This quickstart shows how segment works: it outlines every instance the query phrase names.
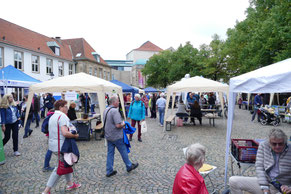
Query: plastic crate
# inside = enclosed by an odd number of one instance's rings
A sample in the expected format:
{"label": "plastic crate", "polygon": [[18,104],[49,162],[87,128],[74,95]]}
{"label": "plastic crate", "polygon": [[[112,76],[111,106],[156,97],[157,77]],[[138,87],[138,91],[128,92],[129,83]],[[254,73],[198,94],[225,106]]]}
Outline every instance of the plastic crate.
{"label": "plastic crate", "polygon": [[256,157],[257,151],[259,144],[255,140],[249,139],[232,139],[231,142],[231,152],[235,159],[241,162],[252,163],[253,163],[256,161]]}

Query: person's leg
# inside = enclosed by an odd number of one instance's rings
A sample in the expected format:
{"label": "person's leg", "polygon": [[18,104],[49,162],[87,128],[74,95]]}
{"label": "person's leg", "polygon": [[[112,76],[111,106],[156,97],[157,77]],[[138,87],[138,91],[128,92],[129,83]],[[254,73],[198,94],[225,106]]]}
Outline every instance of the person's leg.
{"label": "person's leg", "polygon": [[38,112],[33,112],[34,117],[36,121],[36,129],[39,125],[40,118]]}
{"label": "person's leg", "polygon": [[162,108],[161,113],[161,125],[165,124],[164,123],[164,122],[165,108]]}
{"label": "person's leg", "polygon": [[3,142],[3,146],[5,146],[5,145],[10,139],[12,129],[12,125],[10,124],[6,124],[5,127],[4,137]]}
{"label": "person's leg", "polygon": [[95,104],[91,104],[91,113],[95,113]]}
{"label": "person's leg", "polygon": [[140,121],[137,121],[138,131],[138,140],[141,140],[141,128]]}
{"label": "person's leg", "polygon": [[254,111],[252,117],[252,122],[254,120],[257,113],[257,110],[259,109],[255,108],[254,107]]}
{"label": "person's leg", "polygon": [[128,153],[126,147],[126,146],[123,141],[123,139],[120,139],[116,141],[115,140],[116,146],[122,158],[124,163],[125,163],[127,171],[128,170],[131,168],[132,164],[133,163],[129,160]]}
{"label": "person's leg", "polygon": [[148,109],[149,108],[145,107],[145,116],[148,116]]}
{"label": "person's leg", "polygon": [[47,168],[51,166],[49,164],[51,159],[52,153],[52,151],[48,149],[46,155],[45,154],[44,168]]}
{"label": "person's leg", "polygon": [[107,155],[106,170],[106,174],[108,175],[113,172],[114,158],[115,150],[115,146],[114,142],[108,141],[107,142],[107,147],[108,147],[107,151]]}
{"label": "person's leg", "polygon": [[161,108],[158,108],[159,116],[159,122],[161,125],[161,113],[162,115],[161,110],[162,112]]}
{"label": "person's leg", "polygon": [[24,137],[28,137],[30,131],[30,127],[31,121],[32,118],[27,118],[27,123],[26,123]]}
{"label": "person's leg", "polygon": [[230,189],[231,193],[238,194],[243,194],[243,191],[246,191],[250,193],[262,193],[262,191],[257,181],[257,178],[255,177],[251,177],[235,176],[231,176],[229,180]]}
{"label": "person's leg", "polygon": [[197,117],[199,121],[200,125],[202,125],[202,117]]}
{"label": "person's leg", "polygon": [[44,193],[46,193],[50,192],[51,188],[57,183],[60,177],[61,176],[57,175],[56,170],[57,172],[57,168],[55,168],[53,172],[51,174],[47,183],[47,185],[44,191]]}
{"label": "person's leg", "polygon": [[16,122],[12,124],[12,132],[13,144],[13,148],[14,152],[18,151],[18,134],[19,130],[18,127],[18,123],[16,120]]}
{"label": "person's leg", "polygon": [[[135,127],[136,123],[136,121],[132,119],[131,122],[131,126],[134,127]],[[130,139],[131,141],[132,139],[133,134],[131,134],[129,135]]]}

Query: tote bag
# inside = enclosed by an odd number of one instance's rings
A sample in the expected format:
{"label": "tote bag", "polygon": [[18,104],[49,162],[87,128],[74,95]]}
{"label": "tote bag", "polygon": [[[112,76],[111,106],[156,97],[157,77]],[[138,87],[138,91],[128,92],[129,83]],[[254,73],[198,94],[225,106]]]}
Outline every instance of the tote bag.
{"label": "tote bag", "polygon": [[146,133],[147,131],[147,126],[146,121],[142,121],[141,124],[141,133]]}

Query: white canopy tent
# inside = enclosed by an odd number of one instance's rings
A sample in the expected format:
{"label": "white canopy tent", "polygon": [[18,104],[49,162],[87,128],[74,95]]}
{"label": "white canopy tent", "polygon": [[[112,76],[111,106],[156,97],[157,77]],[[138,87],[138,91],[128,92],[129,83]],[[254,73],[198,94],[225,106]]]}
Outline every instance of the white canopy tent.
{"label": "white canopy tent", "polygon": [[230,79],[229,89],[228,114],[227,127],[226,142],[225,165],[225,187],[227,184],[227,176],[228,166],[229,150],[233,120],[234,111],[236,95],[238,93],[276,93],[291,92],[291,86],[290,88],[291,80],[291,58],[279,62],[268,66],[267,66],[245,74],[235,77]]}
{"label": "white canopy tent", "polygon": [[[167,100],[165,114],[165,118],[167,118],[168,107],[169,105],[170,97],[173,93],[172,111],[174,106],[175,100],[175,93],[178,92],[188,92],[192,91],[199,92],[218,92],[219,94],[220,102],[222,103],[222,107],[224,107],[223,100],[223,93],[228,93],[229,88],[227,84],[225,84],[215,81],[205,78],[199,76],[195,76],[187,79],[184,79],[173,84],[167,87]],[[165,122],[164,124],[164,130],[165,128]]]}
{"label": "white canopy tent", "polygon": [[120,102],[122,106],[124,118],[126,118],[122,93],[122,88],[119,86],[103,79],[92,76],[85,73],[78,73],[76,74],[70,75],[53,79],[41,83],[35,84],[30,86],[29,90],[29,94],[28,98],[27,105],[28,110],[26,111],[25,120],[25,125],[27,119],[30,107],[34,93],[48,93],[59,92],[74,91],[84,93],[98,93],[98,98],[100,110],[101,118],[103,122],[103,112],[105,109],[105,93],[114,93],[118,94],[120,98]]}

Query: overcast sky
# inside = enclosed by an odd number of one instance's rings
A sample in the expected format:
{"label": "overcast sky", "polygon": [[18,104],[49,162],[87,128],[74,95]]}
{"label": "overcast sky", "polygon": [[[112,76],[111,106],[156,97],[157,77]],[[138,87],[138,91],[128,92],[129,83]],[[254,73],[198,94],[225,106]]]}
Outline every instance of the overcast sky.
{"label": "overcast sky", "polygon": [[148,40],[155,44],[163,49],[171,47],[176,49],[179,45],[189,41],[197,48],[204,43],[208,44],[211,40],[212,35],[216,33],[224,39],[226,38],[226,32],[228,28],[233,28],[237,20],[242,21],[246,17],[245,12],[249,4],[249,0],[78,0],[50,0],[46,1],[38,0],[5,0],[1,2],[0,17],[11,22],[50,37],[60,36],[62,39],[77,38],[83,37],[104,59],[116,59],[125,60],[127,53],[136,48]]}

